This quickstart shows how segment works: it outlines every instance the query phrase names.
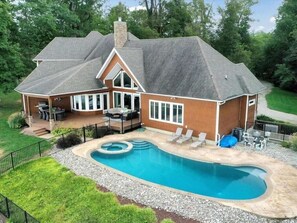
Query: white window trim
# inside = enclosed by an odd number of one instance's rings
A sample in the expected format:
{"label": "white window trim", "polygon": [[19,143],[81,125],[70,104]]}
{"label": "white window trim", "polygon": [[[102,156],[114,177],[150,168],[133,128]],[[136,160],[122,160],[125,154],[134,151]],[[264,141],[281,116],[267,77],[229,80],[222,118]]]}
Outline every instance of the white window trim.
{"label": "white window trim", "polygon": [[139,108],[140,110],[141,106],[140,94],[127,92],[117,91],[113,91],[113,106],[115,109],[115,100],[114,93],[120,93],[121,95],[121,108],[124,109],[124,96],[125,94],[130,95],[131,95],[131,110],[133,110],[134,112],[135,108],[134,99],[135,97],[139,97]]}
{"label": "white window trim", "polygon": [[[175,103],[164,101],[153,100],[149,100],[149,119],[152,120],[167,123],[177,125],[183,126],[184,122],[184,104],[179,103]],[[174,122],[173,121],[173,105],[182,106],[182,123]],[[171,121],[162,120],[161,117],[161,103],[170,104],[170,115],[169,120]],[[151,102],[157,103],[159,104],[158,108],[158,112],[159,116],[158,118],[152,118],[151,115]]]}
{"label": "white window trim", "polygon": [[[98,93],[96,94],[84,94],[71,96],[71,102],[73,101],[73,103],[71,103],[71,108],[72,110],[81,112],[98,111],[104,110],[103,109],[103,94],[107,94],[108,96],[108,93]],[[89,109],[89,96],[92,96],[93,98],[93,109]],[[100,107],[98,110],[97,107],[97,95],[100,95]],[[86,97],[85,98],[85,108],[87,108],[83,110],[82,107],[82,96]],[[77,110],[76,106],[76,102],[75,99],[77,97],[78,99],[79,107]],[[108,104],[107,106],[109,109],[109,104],[108,100],[109,98],[107,95],[107,100]]]}
{"label": "white window trim", "polygon": [[[119,72],[117,75],[116,74],[112,81],[113,85],[113,88],[120,89],[138,90],[138,86],[133,80],[128,73],[122,70],[120,71]],[[125,87],[123,86],[124,82],[124,73],[126,73],[129,77],[131,80],[131,87]],[[114,83],[115,79],[120,75],[121,75],[121,87],[117,86],[114,85]],[[137,87],[134,87],[134,85],[135,83]]]}
{"label": "white window trim", "polygon": [[255,105],[256,101],[256,99],[253,99],[249,100],[248,106],[249,105],[250,106]]}

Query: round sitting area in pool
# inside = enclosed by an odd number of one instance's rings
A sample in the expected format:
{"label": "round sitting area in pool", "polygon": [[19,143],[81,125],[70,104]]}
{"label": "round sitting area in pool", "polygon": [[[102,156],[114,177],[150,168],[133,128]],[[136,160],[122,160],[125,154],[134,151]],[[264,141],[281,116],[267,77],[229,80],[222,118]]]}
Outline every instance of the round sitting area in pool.
{"label": "round sitting area in pool", "polygon": [[112,142],[106,143],[99,145],[99,149],[96,150],[100,153],[107,154],[122,154],[130,152],[133,148],[133,144],[129,142],[125,141],[115,141],[117,142]]}

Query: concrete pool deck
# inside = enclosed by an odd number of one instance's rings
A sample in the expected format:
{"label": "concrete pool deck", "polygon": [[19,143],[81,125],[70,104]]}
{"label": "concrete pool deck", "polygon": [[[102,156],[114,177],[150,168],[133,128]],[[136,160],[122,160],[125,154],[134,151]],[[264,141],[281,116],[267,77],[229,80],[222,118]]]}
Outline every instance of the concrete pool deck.
{"label": "concrete pool deck", "polygon": [[[214,146],[208,145],[195,149],[190,149],[190,143],[181,145],[167,142],[166,140],[168,135],[153,131],[147,130],[144,132],[140,132],[136,131],[124,134],[105,136],[104,138],[98,139],[76,146],[72,151],[74,154],[87,159],[90,159],[89,152],[97,148],[99,144],[110,141],[119,140],[119,141],[133,139],[144,139],[152,142],[162,149],[170,153],[189,158],[203,161],[234,165],[250,165],[262,168],[268,172],[266,179],[268,190],[264,195],[256,199],[241,201],[234,201],[215,199],[185,192],[179,192],[189,195],[217,202],[224,205],[237,208],[262,216],[273,218],[292,218],[297,216],[297,169],[287,164],[276,159],[255,153],[249,153],[241,150],[231,149],[221,149]],[[164,188],[164,186],[153,184],[155,186]],[[136,180],[133,176],[131,179]]]}

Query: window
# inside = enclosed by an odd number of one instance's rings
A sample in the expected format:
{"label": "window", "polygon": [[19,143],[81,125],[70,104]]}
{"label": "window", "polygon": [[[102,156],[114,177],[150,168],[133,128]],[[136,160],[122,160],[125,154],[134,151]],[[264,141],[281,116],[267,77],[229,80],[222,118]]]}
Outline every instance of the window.
{"label": "window", "polygon": [[99,109],[101,108],[101,104],[100,103],[101,99],[100,101],[100,94],[97,94],[96,97],[96,108]]}
{"label": "window", "polygon": [[123,88],[134,89],[138,89],[138,87],[135,82],[131,79],[127,73],[123,71],[120,71],[116,77],[114,78],[113,82],[113,86],[117,88]]}
{"label": "window", "polygon": [[86,104],[85,99],[85,95],[82,95],[81,98],[81,107],[82,105],[81,109],[83,110],[86,110]]}
{"label": "window", "polygon": [[93,95],[89,95],[88,97],[89,101],[88,102],[89,106],[89,110],[93,110],[94,109],[93,102]]}
{"label": "window", "polygon": [[150,119],[158,120],[160,121],[172,123],[177,124],[183,124],[183,104],[179,104],[166,102],[156,101],[151,100],[150,103]]}
{"label": "window", "polygon": [[121,104],[121,93],[117,92],[114,92],[114,107],[117,108],[121,108],[122,107]]}
{"label": "window", "polygon": [[[72,109],[75,110],[82,111],[86,111],[101,110],[103,106],[104,107],[105,107],[109,106],[106,104],[108,103],[107,94],[105,93],[103,94],[94,94],[78,95],[72,96],[72,101],[73,101],[72,105]],[[106,100],[101,104],[103,95],[107,96],[106,97]]]}
{"label": "window", "polygon": [[121,72],[114,80],[114,86],[119,87],[123,86],[122,85],[121,81],[122,83],[122,77]]}
{"label": "window", "polygon": [[125,108],[139,111],[140,107],[140,105],[139,94],[130,93],[114,91],[113,94],[114,95],[113,100],[113,107],[116,108]]}
{"label": "window", "polygon": [[256,99],[252,99],[250,100],[249,101],[249,106],[255,105]]}

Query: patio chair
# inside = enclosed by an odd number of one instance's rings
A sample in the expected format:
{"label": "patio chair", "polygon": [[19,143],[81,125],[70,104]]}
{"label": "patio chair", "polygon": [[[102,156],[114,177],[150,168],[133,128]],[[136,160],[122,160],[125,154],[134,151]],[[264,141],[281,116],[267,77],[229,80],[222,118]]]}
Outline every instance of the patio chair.
{"label": "patio chair", "polygon": [[193,130],[188,129],[185,136],[183,136],[176,141],[177,143],[181,144],[192,139]]}
{"label": "patio chair", "polygon": [[206,143],[206,137],[207,133],[201,132],[199,135],[198,139],[197,141],[192,143],[190,146],[190,147],[195,148],[199,147],[197,146],[202,146],[203,143],[207,144]]}
{"label": "patio chair", "polygon": [[166,140],[169,142],[173,142],[180,138],[182,135],[182,133],[183,129],[181,128],[177,128],[175,133],[174,133]]}

